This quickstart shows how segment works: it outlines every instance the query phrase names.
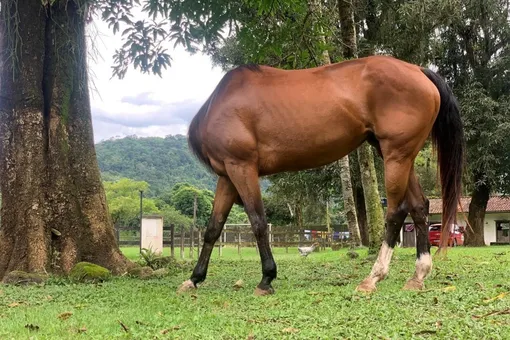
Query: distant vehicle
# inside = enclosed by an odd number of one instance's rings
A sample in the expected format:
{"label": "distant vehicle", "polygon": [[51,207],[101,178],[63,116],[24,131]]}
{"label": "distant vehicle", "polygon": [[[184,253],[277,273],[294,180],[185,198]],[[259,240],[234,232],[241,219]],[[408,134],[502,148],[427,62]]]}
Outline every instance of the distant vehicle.
{"label": "distant vehicle", "polygon": [[[450,229],[450,233],[448,242],[448,246],[454,247],[458,246],[463,245],[464,241],[464,229],[455,224],[452,232]],[[429,241],[432,246],[439,246],[440,237],[441,231],[441,224],[433,224],[429,226]]]}

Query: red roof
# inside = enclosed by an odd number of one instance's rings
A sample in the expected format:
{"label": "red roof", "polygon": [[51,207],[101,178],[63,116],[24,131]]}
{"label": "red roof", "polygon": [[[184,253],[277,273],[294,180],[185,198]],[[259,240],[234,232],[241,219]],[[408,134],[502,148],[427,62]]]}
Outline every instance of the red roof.
{"label": "red roof", "polygon": [[[494,197],[490,197],[488,202],[486,212],[510,212],[510,197],[492,196]],[[430,198],[430,214],[442,214],[442,200],[438,198]],[[462,197],[461,200],[462,205],[462,209],[466,214],[469,210],[469,205],[472,197]]]}

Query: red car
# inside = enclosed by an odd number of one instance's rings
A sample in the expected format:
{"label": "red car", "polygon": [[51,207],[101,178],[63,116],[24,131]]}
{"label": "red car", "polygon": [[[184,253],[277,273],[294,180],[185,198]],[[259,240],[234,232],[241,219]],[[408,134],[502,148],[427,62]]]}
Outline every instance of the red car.
{"label": "red car", "polygon": [[[454,225],[453,231],[454,232],[450,231],[450,237],[449,235],[448,245],[453,247],[463,245],[464,239],[464,232],[463,227],[459,227],[458,225]],[[429,226],[429,241],[432,246],[439,246],[440,237],[441,231],[441,224],[433,224]]]}

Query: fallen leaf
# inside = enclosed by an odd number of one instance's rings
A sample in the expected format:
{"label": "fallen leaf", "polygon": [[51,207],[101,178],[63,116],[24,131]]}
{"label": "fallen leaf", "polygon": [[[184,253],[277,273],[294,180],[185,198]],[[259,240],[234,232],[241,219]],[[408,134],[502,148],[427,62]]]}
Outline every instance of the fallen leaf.
{"label": "fallen leaf", "polygon": [[442,326],[442,321],[438,321],[440,320],[436,321],[436,325],[435,323],[437,329],[440,329]]}
{"label": "fallen leaf", "polygon": [[80,333],[85,333],[87,330],[87,328],[83,326],[84,327],[82,327],[77,330],[79,334]]}
{"label": "fallen leaf", "polygon": [[182,326],[176,325],[172,327],[172,330],[179,330],[181,327]]}
{"label": "fallen leaf", "polygon": [[449,286],[442,289],[445,293],[446,292],[455,291],[456,290],[456,286]]}
{"label": "fallen leaf", "polygon": [[8,307],[12,308],[16,307],[20,305],[20,303],[16,302],[14,302],[10,304],[9,303]]}
{"label": "fallen leaf", "polygon": [[482,283],[477,282],[476,284],[480,290],[485,290],[485,288]]}
{"label": "fallen leaf", "polygon": [[44,298],[47,298],[45,299],[49,301],[53,300],[52,296],[49,295]]}
{"label": "fallen leaf", "polygon": [[244,281],[241,279],[237,281],[233,286],[234,290],[235,288],[236,290],[244,287]]}
{"label": "fallen leaf", "polygon": [[505,296],[509,294],[509,292],[504,292],[497,295],[498,296],[488,299],[484,300],[484,303],[488,303],[499,299],[503,299]]}
{"label": "fallen leaf", "polygon": [[72,316],[74,314],[71,312],[64,312],[59,315],[58,314],[58,318],[62,320],[66,320]]}
{"label": "fallen leaf", "polygon": [[190,297],[194,299],[197,299],[199,297],[195,294],[191,294]]}
{"label": "fallen leaf", "polygon": [[291,334],[299,332],[299,330],[295,328],[289,327],[284,329],[283,328],[282,332],[285,333]]}
{"label": "fallen leaf", "polygon": [[250,333],[247,338],[247,340],[254,340],[255,338],[253,334],[254,333]]}
{"label": "fallen leaf", "polygon": [[160,334],[164,335],[168,333],[170,330],[168,329],[164,329],[160,331]]}

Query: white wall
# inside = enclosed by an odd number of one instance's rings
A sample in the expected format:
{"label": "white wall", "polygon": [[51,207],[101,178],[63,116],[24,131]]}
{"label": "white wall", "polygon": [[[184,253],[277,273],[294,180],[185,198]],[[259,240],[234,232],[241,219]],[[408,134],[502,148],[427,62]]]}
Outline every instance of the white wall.
{"label": "white wall", "polygon": [[492,242],[496,242],[496,221],[506,220],[510,220],[510,213],[489,213],[491,214],[486,214],[484,224],[484,236],[486,245],[489,245],[491,241]]}
{"label": "white wall", "polygon": [[143,217],[142,221],[141,240],[141,248],[145,248],[150,249],[156,253],[161,254],[163,250],[163,217]]}

